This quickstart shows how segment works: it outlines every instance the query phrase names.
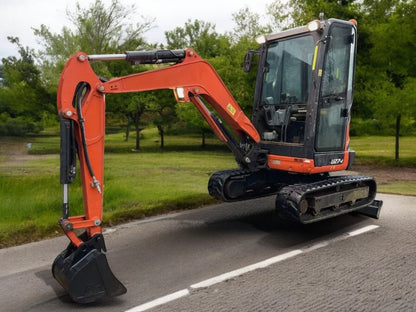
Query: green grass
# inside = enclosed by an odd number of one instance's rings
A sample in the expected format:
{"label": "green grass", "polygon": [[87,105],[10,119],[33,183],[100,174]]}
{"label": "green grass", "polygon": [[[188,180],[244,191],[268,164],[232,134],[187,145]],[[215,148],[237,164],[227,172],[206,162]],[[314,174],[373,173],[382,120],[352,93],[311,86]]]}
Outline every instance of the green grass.
{"label": "green grass", "polygon": [[127,158],[125,154],[111,154],[106,156],[105,162],[104,203],[104,211],[109,222],[117,222],[119,218],[123,218],[123,210],[130,216],[133,212],[137,216],[152,214],[156,211],[170,209],[183,209],[208,203],[213,201],[207,193],[207,183],[210,176],[216,170],[236,167],[231,156],[223,153],[218,155],[204,152],[199,153],[186,151],[187,152],[143,153],[132,154]]}
{"label": "green grass", "polygon": [[416,137],[401,137],[399,141],[400,144],[399,149],[399,161],[395,161],[395,137],[370,136],[368,137],[351,137],[350,148],[356,151],[356,163],[389,166],[416,167]]}
{"label": "green grass", "polygon": [[[105,153],[104,203],[104,223],[110,225],[125,221],[168,211],[192,208],[214,202],[207,192],[207,183],[210,176],[216,170],[236,167],[231,153],[225,150],[212,139],[212,146],[208,150],[192,151],[199,149],[199,138],[191,138],[191,143],[182,137],[167,137],[167,148],[162,152],[152,139],[143,139],[143,148],[151,151],[131,152],[132,142],[125,143],[119,140],[119,135],[109,135],[107,145],[116,150],[129,148],[130,152],[120,153]],[[13,155],[7,155],[7,149],[3,153],[0,163],[0,248],[61,233],[57,220],[61,214],[62,200],[62,191],[59,182],[59,155],[55,154],[49,155],[35,156],[33,160],[29,159],[19,160]],[[70,185],[69,203],[72,215],[83,214],[81,185],[78,176],[74,183]],[[60,142],[54,138],[32,138],[32,148],[40,150],[52,150]],[[185,151],[174,151],[176,144]],[[24,145],[24,142],[16,142]]]}
{"label": "green grass", "polygon": [[1,201],[0,210],[0,247],[4,246],[13,245],[22,241],[33,240],[39,239],[49,233],[53,233],[57,230],[56,221],[52,222],[52,216],[56,216],[57,208],[61,207],[59,176],[58,156],[54,156],[34,161],[29,161],[21,165],[15,165],[15,162],[1,162],[0,169],[0,197]]}
{"label": "green grass", "polygon": [[397,181],[386,184],[380,184],[377,186],[378,192],[382,193],[386,193],[402,195],[407,195],[416,196],[416,181]]}
{"label": "green grass", "polygon": [[[206,149],[200,149],[201,137],[167,136],[163,151],[159,146],[159,137],[156,130],[152,129],[142,132],[141,151],[133,151],[134,135],[128,143],[124,141],[123,134],[106,135],[105,173],[104,184],[104,221],[107,226],[125,221],[168,211],[191,208],[215,202],[207,193],[207,183],[211,174],[218,170],[236,167],[233,155],[215,138],[208,139]],[[62,191],[59,182],[59,136],[39,136],[23,139],[0,138],[0,248],[46,237],[61,234],[57,221],[61,213]],[[379,165],[397,165],[394,161],[394,138],[378,137],[352,137],[350,146],[357,151],[357,163],[375,163]],[[416,138],[401,138],[401,158],[398,165],[415,167],[415,154]],[[71,215],[83,214],[81,185],[78,178],[70,187],[70,203]],[[380,192],[402,193],[405,186],[416,189],[416,182],[396,182],[378,187]],[[29,141],[33,144],[29,151],[26,146]],[[36,156],[27,156],[28,152]]]}
{"label": "green grass", "polygon": [[[399,142],[399,160],[395,161],[395,137],[375,136],[370,136],[366,137],[351,137],[350,148],[356,151],[356,156],[355,163],[358,164],[380,167],[390,167],[397,168],[397,170],[405,170],[405,168],[416,168],[416,137],[400,137]],[[388,182],[378,183],[378,192],[405,195],[411,195],[416,196],[416,181],[392,181]]]}

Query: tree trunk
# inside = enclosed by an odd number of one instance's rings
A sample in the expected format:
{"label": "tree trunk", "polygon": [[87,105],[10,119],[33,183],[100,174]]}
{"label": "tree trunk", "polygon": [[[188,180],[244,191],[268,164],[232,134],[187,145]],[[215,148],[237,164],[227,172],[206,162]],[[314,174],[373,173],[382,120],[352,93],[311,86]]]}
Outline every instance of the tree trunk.
{"label": "tree trunk", "polygon": [[205,136],[205,132],[206,131],[202,130],[202,148],[205,148],[206,144]]}
{"label": "tree trunk", "polygon": [[127,123],[125,135],[125,142],[128,142],[130,129],[130,124],[131,126],[130,120],[128,120]]}
{"label": "tree trunk", "polygon": [[138,150],[140,150],[140,133],[142,129],[143,131],[143,128],[140,128],[139,121],[139,119],[136,119],[135,123],[136,139],[136,145],[135,149]]}
{"label": "tree trunk", "polygon": [[164,146],[164,131],[163,126],[159,126],[161,125],[157,126],[159,132],[160,138],[160,146],[163,150]]}
{"label": "tree trunk", "polygon": [[395,147],[395,160],[398,161],[399,159],[399,142],[400,130],[401,114],[399,114],[396,119],[396,130]]}

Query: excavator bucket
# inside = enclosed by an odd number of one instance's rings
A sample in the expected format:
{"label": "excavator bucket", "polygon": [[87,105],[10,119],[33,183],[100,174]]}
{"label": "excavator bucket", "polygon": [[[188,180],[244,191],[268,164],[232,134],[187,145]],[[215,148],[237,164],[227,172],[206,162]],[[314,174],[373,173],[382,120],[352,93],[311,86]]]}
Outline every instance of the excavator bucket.
{"label": "excavator bucket", "polygon": [[58,255],[53,264],[52,271],[54,277],[67,291],[72,300],[79,303],[87,303],[96,301],[103,298],[121,295],[127,291],[124,285],[115,277],[110,268],[105,254],[102,252],[106,250],[102,234],[97,234],[90,239],[79,246],[78,248],[71,243],[65,250]]}

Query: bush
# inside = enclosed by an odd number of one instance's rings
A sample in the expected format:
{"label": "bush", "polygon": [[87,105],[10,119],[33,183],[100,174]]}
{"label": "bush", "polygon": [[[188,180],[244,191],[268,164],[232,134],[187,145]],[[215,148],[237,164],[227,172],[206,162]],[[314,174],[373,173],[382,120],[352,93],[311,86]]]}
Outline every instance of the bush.
{"label": "bush", "polygon": [[30,134],[36,134],[40,132],[43,128],[41,124],[32,121],[28,121],[21,117],[15,118],[9,118],[0,121],[0,136],[17,136],[21,137]]}
{"label": "bush", "polygon": [[[394,136],[396,132],[396,116],[392,116],[390,120],[386,121],[382,121],[375,119],[368,119],[354,118],[353,116],[350,126],[350,136],[366,136],[370,135],[385,136]],[[408,116],[402,116],[401,121],[400,131],[400,135],[408,136],[416,135],[416,123],[414,119]]]}
{"label": "bush", "polygon": [[350,125],[350,135],[353,136],[362,136],[373,135],[377,134],[380,135],[384,131],[381,122],[375,119],[367,119],[353,118]]}

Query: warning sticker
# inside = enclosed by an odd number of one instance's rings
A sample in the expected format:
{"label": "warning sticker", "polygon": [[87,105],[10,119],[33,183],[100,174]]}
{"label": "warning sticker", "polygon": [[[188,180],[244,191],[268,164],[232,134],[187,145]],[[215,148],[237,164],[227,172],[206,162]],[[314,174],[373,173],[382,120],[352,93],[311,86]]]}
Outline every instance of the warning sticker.
{"label": "warning sticker", "polygon": [[231,114],[232,115],[234,116],[236,112],[236,110],[231,103],[229,103],[226,108],[227,108],[227,109]]}

